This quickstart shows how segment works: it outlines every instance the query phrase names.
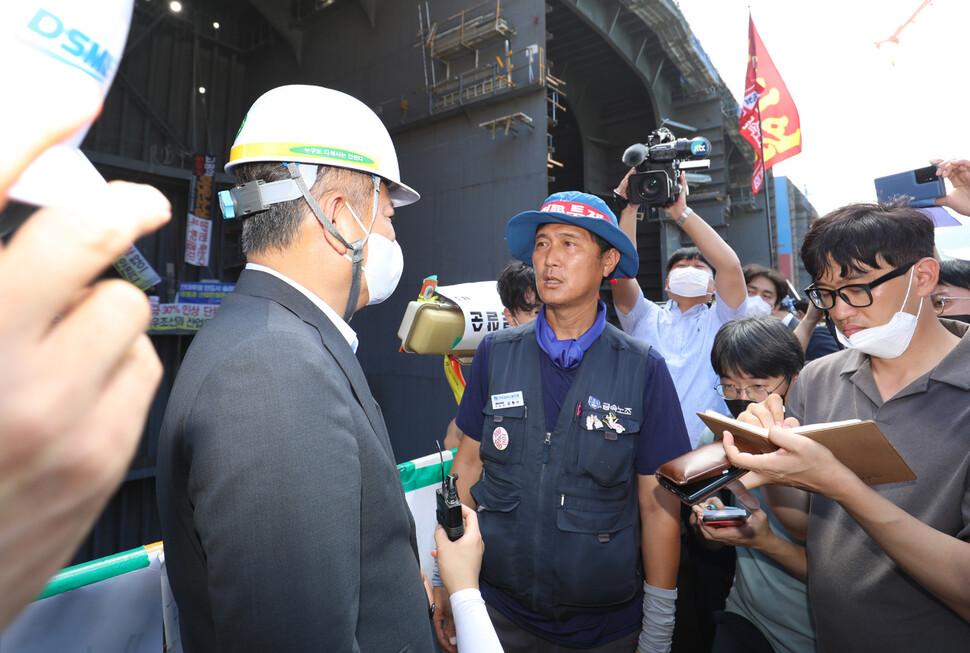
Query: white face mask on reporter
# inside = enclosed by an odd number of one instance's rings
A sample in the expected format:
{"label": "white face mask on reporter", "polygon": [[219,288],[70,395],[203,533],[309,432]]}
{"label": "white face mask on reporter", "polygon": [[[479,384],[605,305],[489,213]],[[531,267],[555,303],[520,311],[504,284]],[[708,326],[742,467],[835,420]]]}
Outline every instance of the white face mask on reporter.
{"label": "white face mask on reporter", "polygon": [[[402,276],[404,264],[403,252],[397,240],[392,241],[384,236],[371,232],[377,216],[375,212],[370,229],[365,227],[349,203],[347,207],[358,224],[365,232],[365,236],[360,242],[360,247],[369,244],[369,251],[367,261],[363,266],[362,271],[369,295],[368,306],[382,303],[394,292]],[[344,254],[345,258],[351,259],[350,254]]]}
{"label": "white face mask on reporter", "polygon": [[709,284],[713,277],[708,271],[692,267],[682,267],[671,270],[668,277],[668,292],[683,297],[701,297],[709,294]]}
{"label": "white face mask on reporter", "polygon": [[745,302],[746,312],[746,317],[766,317],[771,315],[772,311],[772,306],[759,295],[748,296]]}
{"label": "white face mask on reporter", "polygon": [[847,337],[837,328],[836,335],[839,341],[845,346],[862,352],[871,356],[883,359],[894,359],[903,354],[908,347],[916,329],[923,302],[921,299],[916,316],[904,311],[911,289],[911,285],[915,270],[915,265],[910,274],[910,284],[900,310],[896,312],[888,323],[878,326],[866,328]]}

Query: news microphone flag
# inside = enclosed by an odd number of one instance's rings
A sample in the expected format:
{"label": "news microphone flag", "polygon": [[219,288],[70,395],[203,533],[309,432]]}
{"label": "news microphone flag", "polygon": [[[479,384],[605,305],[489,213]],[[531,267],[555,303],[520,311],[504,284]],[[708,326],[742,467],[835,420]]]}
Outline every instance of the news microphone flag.
{"label": "news microphone flag", "polygon": [[784,82],[766,50],[749,13],[749,56],[744,93],[739,122],[741,135],[755,148],[756,160],[752,177],[752,192],[757,195],[763,184],[765,172],[774,165],[801,152],[800,122],[796,106]]}

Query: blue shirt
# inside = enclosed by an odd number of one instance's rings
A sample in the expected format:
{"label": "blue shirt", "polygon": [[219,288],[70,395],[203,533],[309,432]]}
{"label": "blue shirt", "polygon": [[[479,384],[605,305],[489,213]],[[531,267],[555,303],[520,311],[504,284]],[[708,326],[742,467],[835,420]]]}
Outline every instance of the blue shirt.
{"label": "blue shirt", "polygon": [[[607,643],[641,628],[642,599],[639,595],[628,604],[610,613],[594,615],[580,615],[560,621],[532,612],[504,593],[482,581],[481,592],[486,602],[519,626],[551,642],[570,647],[585,648]],[[689,451],[690,445],[680,410],[678,397],[663,357],[652,348],[644,379],[642,427],[638,437],[635,467],[639,475],[652,475],[660,465]],[[492,337],[488,334],[479,346],[466,379],[466,386],[456,419],[456,425],[466,435],[480,442],[483,428],[483,409],[488,401],[488,370]],[[540,355],[540,368],[546,424],[555,424],[578,369],[564,370],[557,367],[544,351]]]}
{"label": "blue shirt", "polygon": [[729,321],[746,316],[746,306],[744,302],[734,310],[717,294],[714,305],[698,304],[683,313],[675,300],[669,300],[663,308],[645,299],[640,289],[638,299],[628,314],[616,310],[623,331],[642,340],[653,347],[662,355],[668,366],[679,396],[684,419],[692,447],[696,447],[699,438],[705,427],[696,413],[711,409],[722,414],[728,414],[726,405],[715,389],[720,380],[714,371],[710,361],[714,337],[720,328]]}

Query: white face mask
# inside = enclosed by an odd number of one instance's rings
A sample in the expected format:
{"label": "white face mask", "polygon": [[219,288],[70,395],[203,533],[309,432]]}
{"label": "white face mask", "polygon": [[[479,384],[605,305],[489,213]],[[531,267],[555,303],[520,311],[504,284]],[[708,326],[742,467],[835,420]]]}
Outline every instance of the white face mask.
{"label": "white face mask", "polygon": [[[347,207],[358,224],[365,231],[365,235],[359,242],[360,248],[369,243],[369,251],[367,261],[362,268],[364,280],[367,286],[369,297],[368,305],[378,304],[386,300],[395,290],[403,273],[404,262],[402,249],[397,241],[393,241],[379,234],[370,232],[376,219],[376,213],[371,224],[371,229],[365,228],[352,207],[347,203]],[[350,254],[344,254],[345,258],[351,259]]]}
{"label": "white face mask", "polygon": [[748,296],[745,303],[746,309],[746,315],[749,317],[766,317],[771,315],[772,311],[772,306],[759,295]]}
{"label": "white face mask", "polygon": [[369,297],[368,305],[378,304],[386,300],[395,290],[403,273],[404,261],[402,248],[396,240],[392,241],[379,234],[371,234],[369,241],[369,250],[368,259],[363,268],[363,275],[367,286]]}
{"label": "white face mask", "polygon": [[874,357],[884,359],[893,359],[899,357],[909,346],[917,325],[922,306],[921,300],[916,316],[903,311],[907,302],[915,269],[914,266],[910,276],[910,284],[900,310],[896,312],[888,323],[880,326],[866,328],[853,334],[847,338],[840,330],[836,329],[837,338],[844,346],[855,349]]}
{"label": "white face mask", "polygon": [[713,277],[708,271],[692,267],[683,267],[671,270],[668,279],[668,288],[670,293],[683,297],[701,297],[709,294],[709,284]]}

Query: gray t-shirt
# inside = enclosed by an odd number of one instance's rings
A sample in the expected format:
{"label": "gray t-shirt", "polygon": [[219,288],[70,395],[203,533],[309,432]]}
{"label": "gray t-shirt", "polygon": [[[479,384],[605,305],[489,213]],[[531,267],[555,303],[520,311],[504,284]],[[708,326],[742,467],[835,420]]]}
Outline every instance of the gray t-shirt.
{"label": "gray t-shirt", "polygon": [[[850,349],[818,359],[807,365],[792,388],[788,401],[788,414],[807,424],[856,418],[875,421],[919,478],[915,481],[873,486],[874,490],[916,518],[938,530],[965,541],[970,537],[970,338],[966,324],[940,320],[962,340],[933,370],[915,381],[884,403],[874,381],[868,356]],[[818,633],[820,651],[965,651],[970,649],[970,625],[914,581],[883,552],[837,502],[820,495],[811,496],[807,544],[809,591]],[[939,564],[930,558],[925,564]]]}
{"label": "gray t-shirt", "polygon": [[[737,563],[733,586],[726,600],[725,610],[742,616],[755,625],[770,643],[776,653],[815,653],[816,649],[815,631],[810,608],[806,584],[782,565],[764,554],[746,547],[736,547]],[[791,542],[802,544],[790,535],[776,518],[759,490],[751,491],[759,501],[768,518],[770,528],[779,537]],[[699,441],[698,447],[714,441],[714,434],[706,428]]]}

